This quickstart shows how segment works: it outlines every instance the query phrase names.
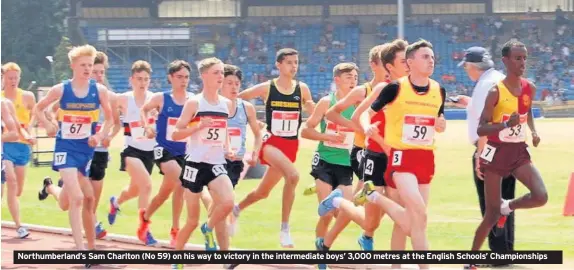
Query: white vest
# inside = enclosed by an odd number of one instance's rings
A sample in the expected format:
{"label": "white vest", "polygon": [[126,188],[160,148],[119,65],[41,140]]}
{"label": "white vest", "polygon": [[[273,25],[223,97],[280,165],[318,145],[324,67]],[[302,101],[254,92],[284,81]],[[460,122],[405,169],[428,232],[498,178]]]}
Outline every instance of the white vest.
{"label": "white vest", "polygon": [[202,94],[191,97],[199,102],[197,112],[190,125],[200,124],[200,118],[212,118],[212,124],[198,131],[191,135],[188,141],[186,152],[188,161],[199,163],[220,164],[226,164],[225,155],[228,132],[227,127],[227,122],[229,114],[228,105],[229,100],[222,96],[218,96],[219,98],[217,104],[209,104]]}
{"label": "white vest", "polygon": [[[125,129],[129,128],[131,135],[125,135],[125,147],[130,146],[139,150],[146,151],[153,151],[156,141],[155,139],[148,139],[145,135],[145,130],[141,122],[141,108],[137,106],[133,92],[132,90],[126,94],[127,98],[127,102],[126,115],[123,116],[123,121]],[[153,93],[147,90],[145,100],[148,101],[151,97]]]}

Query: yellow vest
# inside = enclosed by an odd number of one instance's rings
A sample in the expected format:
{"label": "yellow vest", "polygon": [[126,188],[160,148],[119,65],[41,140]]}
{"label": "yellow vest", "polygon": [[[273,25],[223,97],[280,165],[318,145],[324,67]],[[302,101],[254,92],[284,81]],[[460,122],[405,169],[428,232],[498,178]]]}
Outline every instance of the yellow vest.
{"label": "yellow vest", "polygon": [[435,130],[434,126],[441,106],[443,102],[439,84],[435,81],[429,78],[429,92],[422,94],[418,94],[410,83],[408,75],[399,79],[399,90],[396,99],[391,103],[386,105],[385,110],[386,123],[385,124],[385,143],[394,149],[403,150],[414,149],[435,150],[434,138]]}
{"label": "yellow vest", "polygon": [[[354,145],[357,147],[364,148],[366,147],[365,143],[366,137],[363,133],[355,132],[354,141]],[[372,92],[372,85],[369,83],[371,82],[368,82],[364,84],[365,90],[366,93],[365,98],[369,96]]]}
{"label": "yellow vest", "polygon": [[[31,112],[26,108],[26,106],[23,101],[23,96],[24,90],[18,88],[16,92],[16,96],[15,98],[12,102],[15,108],[16,113],[16,117],[19,123],[23,128],[27,128],[30,121],[30,116]],[[20,136],[21,137],[19,142],[28,144],[29,143]],[[2,91],[2,97],[5,98],[5,91]]]}

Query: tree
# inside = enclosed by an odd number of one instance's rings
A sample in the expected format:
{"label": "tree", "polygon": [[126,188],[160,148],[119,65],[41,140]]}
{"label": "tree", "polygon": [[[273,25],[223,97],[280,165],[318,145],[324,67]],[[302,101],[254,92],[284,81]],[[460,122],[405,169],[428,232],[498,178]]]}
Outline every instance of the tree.
{"label": "tree", "polygon": [[72,44],[67,36],[63,36],[60,42],[60,44],[56,47],[55,52],[53,59],[53,65],[56,82],[57,83],[69,78],[71,78],[70,61],[69,63],[68,53],[72,46]]}
{"label": "tree", "polygon": [[2,0],[1,19],[2,30],[1,33],[1,48],[2,62],[14,61],[22,67],[23,71],[21,85],[25,87],[31,80],[36,80],[39,85],[48,85],[52,83],[52,78],[44,76],[50,73],[50,63],[47,61],[46,56],[53,55],[55,47],[57,46],[64,32],[64,21],[67,14],[68,4],[68,0],[51,0],[47,1],[29,0]]}

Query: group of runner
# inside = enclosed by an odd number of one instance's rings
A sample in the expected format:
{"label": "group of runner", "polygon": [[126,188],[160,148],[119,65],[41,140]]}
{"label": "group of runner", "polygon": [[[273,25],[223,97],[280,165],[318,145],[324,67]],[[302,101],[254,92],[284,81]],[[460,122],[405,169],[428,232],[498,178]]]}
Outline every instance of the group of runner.
{"label": "group of runner", "polygon": [[[391,250],[404,250],[409,236],[414,250],[428,250],[427,225],[427,208],[431,182],[435,173],[435,134],[446,131],[444,112],[446,90],[430,77],[434,71],[433,45],[423,39],[411,44],[399,39],[373,47],[369,55],[373,79],[358,86],[359,69],[355,63],[339,63],[332,69],[336,90],[314,104],[308,85],[295,79],[298,69],[298,52],[292,48],[277,51],[276,61],[279,77],[241,91],[242,71],[215,58],[204,59],[197,65],[203,87],[199,95],[187,92],[192,67],[184,60],[175,60],[168,65],[168,79],[172,88],[170,92],[152,93],[149,88],[152,71],[150,64],[142,60],[133,62],[130,79],[131,91],[116,95],[106,85],[107,56],[88,45],[73,48],[69,53],[73,77],[52,87],[37,104],[32,93],[18,89],[20,69],[14,62],[2,66],[2,159],[2,183],[8,182],[8,205],[22,239],[30,234],[19,224],[18,197],[21,193],[33,138],[29,130],[36,121],[55,139],[53,170],[59,172],[61,180],[55,185],[50,177],[45,178],[38,195],[41,201],[52,195],[62,210],[67,211],[77,250],[84,250],[82,227],[87,240],[87,249],[95,249],[95,239],[107,236],[104,224],[96,220],[96,209],[99,203],[109,158],[108,149],[111,141],[123,130],[125,141],[120,170],[128,173],[131,182],[116,196],[109,198],[108,225],[116,223],[122,203],[138,197],[138,238],[148,246],[156,243],[149,227],[153,215],[172,194],[172,222],[170,242],[174,249],[182,250],[193,231],[199,227],[205,238],[205,250],[227,250],[241,213],[253,204],[266,198],[281,179],[285,179],[279,240],[282,247],[293,248],[295,244],[290,233],[290,216],[300,175],[295,165],[299,147],[299,136],[319,143],[310,168],[315,184],[304,191],[306,195],[317,193],[319,221],[316,226],[316,249],[322,251],[329,250],[337,237],[352,220],[364,230],[357,241],[361,250],[373,250],[375,233],[385,212],[394,222],[391,243]],[[530,102],[535,95],[534,85],[522,78],[527,51],[521,42],[509,42],[504,46],[502,55],[508,74],[489,94],[478,133],[489,138],[481,155],[486,184],[487,212],[476,233],[472,250],[479,250],[490,229],[498,222],[503,227],[504,217],[515,209],[537,207],[546,203],[547,197],[542,179],[531,163],[526,144],[526,123],[533,133],[533,142],[536,147],[540,140],[535,131]],[[258,186],[240,201],[236,199],[233,191],[244,170],[244,162],[253,165],[259,163],[269,166]],[[511,172],[531,191],[522,197],[511,201],[500,200],[500,179]],[[155,163],[164,178],[158,192],[151,200],[151,174]],[[260,97],[265,103],[265,124],[257,120],[255,107],[246,101]],[[246,156],[247,125],[254,138],[251,154]],[[208,219],[200,224],[200,200],[208,212]],[[181,228],[179,222],[184,202],[187,212],[185,223]],[[360,180],[353,191],[353,174]],[[310,115],[304,122],[303,112]],[[328,228],[334,216],[337,220]],[[178,270],[184,265],[172,265]]]}

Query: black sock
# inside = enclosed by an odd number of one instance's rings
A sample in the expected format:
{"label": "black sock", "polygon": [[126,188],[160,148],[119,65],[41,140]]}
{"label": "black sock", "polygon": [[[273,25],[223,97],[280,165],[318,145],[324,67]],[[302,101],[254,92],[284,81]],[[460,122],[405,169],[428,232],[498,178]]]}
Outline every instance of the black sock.
{"label": "black sock", "polygon": [[364,238],[368,240],[372,240],[372,237],[365,235],[363,235]]}
{"label": "black sock", "polygon": [[330,247],[327,247],[323,242],[322,245],[322,249],[326,251],[329,251]]}

